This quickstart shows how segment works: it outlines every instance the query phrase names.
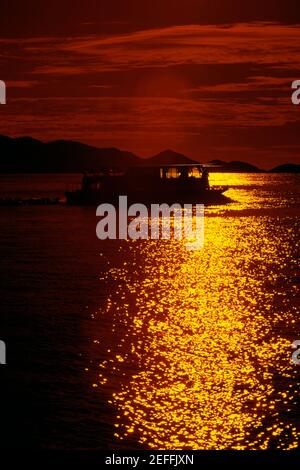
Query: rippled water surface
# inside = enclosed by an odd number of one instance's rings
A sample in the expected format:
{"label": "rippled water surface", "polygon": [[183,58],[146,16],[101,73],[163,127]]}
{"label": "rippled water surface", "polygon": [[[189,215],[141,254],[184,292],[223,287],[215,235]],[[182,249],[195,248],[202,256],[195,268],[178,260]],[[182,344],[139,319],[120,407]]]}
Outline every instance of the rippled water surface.
{"label": "rippled water surface", "polygon": [[[12,412],[19,416],[20,432],[30,422],[25,445],[32,446],[74,448],[229,449],[290,449],[298,446],[300,436],[299,367],[291,362],[292,342],[300,338],[299,311],[299,247],[300,179],[298,175],[230,174],[212,174],[210,183],[231,185],[227,195],[234,201],[229,204],[207,208],[205,215],[205,243],[203,249],[187,251],[183,240],[132,241],[98,241],[95,234],[96,218],[94,209],[62,206],[1,208],[1,295],[2,327],[10,349],[11,364],[7,376],[7,392]],[[33,177],[35,193],[61,195],[65,186],[78,184],[78,175]],[[16,189],[25,196],[30,193],[30,179],[19,176],[17,180],[2,177],[1,194],[13,194]],[[15,404],[19,399],[28,409],[17,414]]]}

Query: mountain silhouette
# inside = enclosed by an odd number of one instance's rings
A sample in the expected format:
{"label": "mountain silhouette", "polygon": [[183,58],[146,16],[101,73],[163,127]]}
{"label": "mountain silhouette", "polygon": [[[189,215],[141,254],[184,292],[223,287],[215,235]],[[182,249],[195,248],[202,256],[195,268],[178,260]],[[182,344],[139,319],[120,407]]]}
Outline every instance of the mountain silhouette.
{"label": "mountain silhouette", "polygon": [[91,171],[98,171],[102,168],[107,166],[119,168],[125,168],[131,165],[135,165],[140,163],[140,158],[129,152],[125,152],[115,148],[98,148],[77,142],[73,141],[61,140],[45,143],[29,137],[16,138],[16,139],[4,136],[0,136],[0,172],[5,173],[37,173],[58,172],[62,173]]}
{"label": "mountain silhouette", "polygon": [[300,173],[300,164],[283,164],[272,169],[270,172],[279,173]]}
{"label": "mountain silhouette", "polygon": [[223,161],[224,160],[215,159],[208,162],[208,163],[213,165],[217,165],[221,166],[226,165],[227,162]]}
{"label": "mountain silhouette", "polygon": [[263,172],[265,171],[249,163],[241,161],[235,161],[227,162],[220,160],[211,160],[208,164],[215,165],[217,166],[212,170],[215,172],[241,173],[254,173]]}
{"label": "mountain silhouette", "polygon": [[145,163],[148,165],[155,165],[186,164],[199,164],[199,162],[191,159],[182,154],[169,149],[168,149],[152,157],[145,159]]}
{"label": "mountain silhouette", "polygon": [[[48,142],[43,142],[28,136],[12,138],[0,134],[0,173],[75,173],[89,171],[100,171],[105,167],[124,169],[131,166],[150,165],[195,164],[200,163],[182,154],[169,149],[161,152],[151,158],[141,158],[130,152],[111,147],[107,148],[99,148],[71,140],[59,140]],[[216,166],[209,171],[220,172],[244,172],[251,173],[264,171],[249,163],[240,161],[227,162],[220,160],[213,160],[208,163]],[[274,172],[299,172],[300,165],[292,164],[283,164],[269,171]]]}

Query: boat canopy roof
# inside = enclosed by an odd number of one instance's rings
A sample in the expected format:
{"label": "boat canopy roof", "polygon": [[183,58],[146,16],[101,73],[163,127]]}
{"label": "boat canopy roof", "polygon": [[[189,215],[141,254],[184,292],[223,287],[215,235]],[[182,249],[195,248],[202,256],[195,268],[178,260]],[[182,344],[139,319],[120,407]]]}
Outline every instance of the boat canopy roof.
{"label": "boat canopy roof", "polygon": [[144,176],[149,175],[155,175],[161,172],[165,173],[173,169],[177,169],[177,171],[181,171],[185,170],[188,171],[196,168],[202,172],[203,170],[207,168],[219,166],[219,165],[210,164],[194,163],[185,163],[181,164],[177,163],[177,164],[146,165],[139,165],[129,166],[126,170],[118,171],[115,169],[107,167],[108,168],[103,168],[98,172],[92,172],[83,174],[83,179],[89,183],[94,183],[104,178],[102,177],[118,177],[126,175],[130,177]]}

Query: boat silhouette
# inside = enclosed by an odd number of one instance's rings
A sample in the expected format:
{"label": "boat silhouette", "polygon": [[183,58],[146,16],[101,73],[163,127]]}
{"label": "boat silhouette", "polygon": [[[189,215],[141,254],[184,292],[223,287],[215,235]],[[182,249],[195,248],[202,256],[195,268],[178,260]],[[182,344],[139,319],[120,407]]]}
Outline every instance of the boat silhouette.
{"label": "boat silhouette", "polygon": [[104,168],[100,173],[89,173],[83,175],[80,190],[68,191],[65,194],[67,203],[73,205],[97,205],[103,203],[117,203],[119,195],[126,195],[131,203],[139,202],[148,204],[155,203],[175,203],[204,204],[204,205],[225,203],[230,200],[223,194],[228,190],[229,186],[210,186],[209,181],[208,167],[200,164],[177,164],[175,165],[145,166],[140,166],[130,167],[124,171],[118,171],[108,168]]}

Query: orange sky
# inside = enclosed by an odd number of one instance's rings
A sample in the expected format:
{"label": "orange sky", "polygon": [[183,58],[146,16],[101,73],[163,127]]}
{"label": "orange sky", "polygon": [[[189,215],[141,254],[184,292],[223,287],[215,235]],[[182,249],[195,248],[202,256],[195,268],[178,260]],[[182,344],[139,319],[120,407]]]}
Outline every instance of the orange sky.
{"label": "orange sky", "polygon": [[168,147],[203,161],[218,158],[226,160],[241,159],[268,168],[284,162],[300,162],[300,108],[291,104],[291,82],[300,78],[300,14],[297,2],[277,1],[255,2],[241,7],[241,2],[225,0],[186,0],[175,5],[172,0],[150,1],[92,1],[47,1],[9,2],[5,0],[1,2],[0,35],[0,78],[7,83],[7,105],[0,107],[0,133],[12,136],[29,135],[43,140],[72,139],[100,146],[114,146],[132,151],[142,156],[150,156]]}

